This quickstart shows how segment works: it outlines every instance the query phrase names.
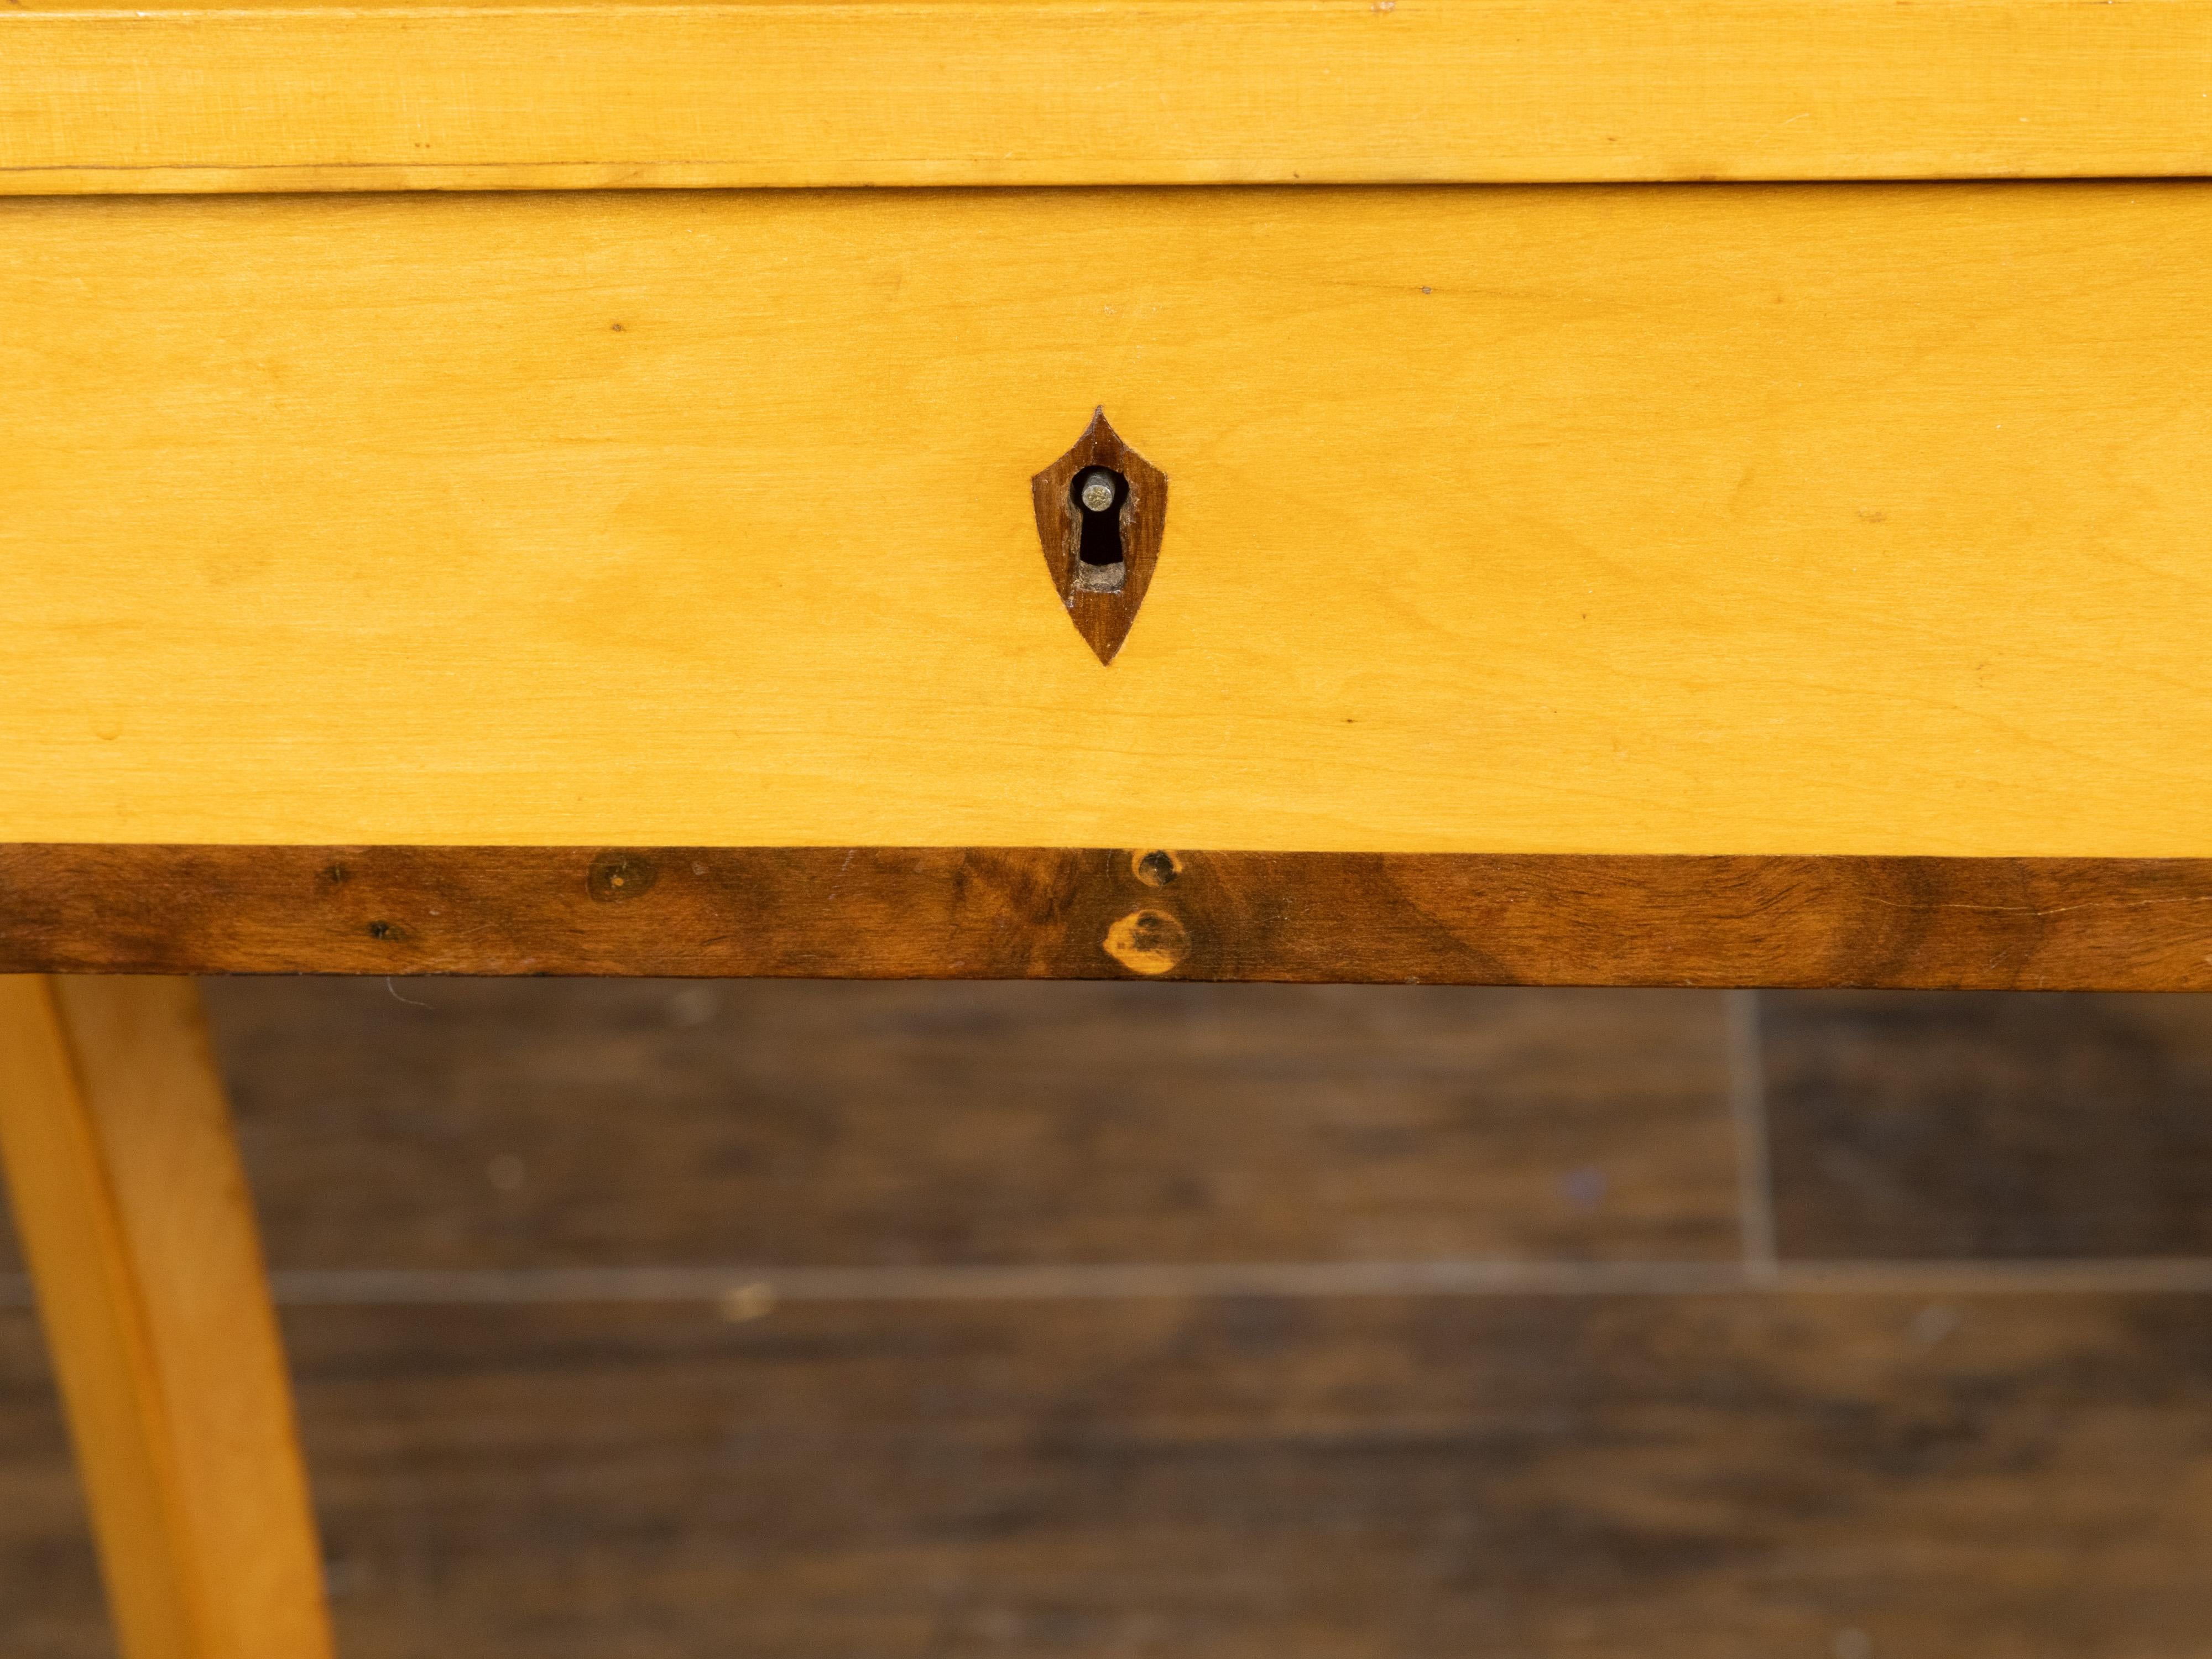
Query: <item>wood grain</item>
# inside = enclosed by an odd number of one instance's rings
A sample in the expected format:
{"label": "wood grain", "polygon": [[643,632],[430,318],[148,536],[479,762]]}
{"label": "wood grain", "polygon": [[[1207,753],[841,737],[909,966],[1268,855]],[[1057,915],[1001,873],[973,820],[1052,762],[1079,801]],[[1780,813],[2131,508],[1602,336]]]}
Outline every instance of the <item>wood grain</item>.
{"label": "wood grain", "polygon": [[[912,978],[1130,978],[1528,984],[1891,986],[1966,988],[2212,989],[2212,861],[1174,854],[1163,849],[185,848],[14,845],[0,847],[0,969],[101,973],[612,974]],[[1170,917],[1185,943],[1179,957],[1130,962],[1110,947],[1116,926],[1144,914]]]}
{"label": "wood grain", "polygon": [[1765,1000],[1760,1023],[1767,1059],[1767,1100],[1779,1239],[1785,1254],[1826,1258],[2153,1258],[2212,1255],[2212,1000],[2198,998],[2069,996],[1968,999],[1864,994],[1784,994]]}
{"label": "wood grain", "polygon": [[96,1555],[47,1356],[34,1315],[27,1306],[0,1307],[0,1486],[9,1497],[0,1507],[0,1638],[17,1650],[47,1659],[117,1659],[113,1638],[106,1613]]}
{"label": "wood grain", "polygon": [[2206,0],[1370,0],[949,3],[227,6],[15,0],[0,15],[0,191],[272,191],[769,185],[1526,181],[2175,174],[2212,170],[2212,110],[2202,95],[2212,22]]}
{"label": "wood grain", "polygon": [[[1198,847],[1352,851],[2202,856],[2212,853],[2212,471],[2196,374],[2212,334],[2212,186],[2139,183],[1437,190],[760,191],[9,201],[0,330],[13,437],[0,453],[0,841],[593,845]],[[1130,640],[1104,677],[1041,575],[1029,480],[1099,403],[1176,483],[1170,545]]]}
{"label": "wood grain", "polygon": [[191,984],[155,979],[48,980],[0,977],[0,1155],[69,1413],[125,1659],[326,1659],[331,1650],[318,1546],[295,1432],[289,1389],[241,1169]]}
{"label": "wood grain", "polygon": [[[2204,1424],[2212,1396],[2201,1297],[1833,1295],[1576,1300],[790,1306],[734,1327],[691,1310],[298,1310],[289,1320],[326,1516],[336,1613],[349,1659],[587,1659],[1026,1655],[1440,1659],[1486,1650],[1578,1659],[1748,1659],[1855,1651],[1964,1659],[2203,1659],[2212,1651]],[[24,1448],[0,1515],[0,1569],[46,1559],[58,1571],[8,1601],[0,1626],[45,1659],[103,1659],[97,1607],[75,1601],[67,1492]],[[21,1358],[0,1398],[0,1443],[15,1443],[38,1372],[0,1310],[0,1358]]]}
{"label": "wood grain", "polygon": [[612,980],[414,980],[395,998],[380,980],[240,977],[204,985],[273,1266],[282,1270],[764,1264],[924,1266],[1463,1258],[1727,1261],[1737,1249],[1736,1176],[1720,997],[1698,993],[1063,984],[885,984]]}
{"label": "wood grain", "polygon": [[1849,1630],[1884,1654],[1992,1659],[2201,1659],[2212,1651],[2206,1423],[2212,1391],[2202,1297],[1837,1296],[1696,1297],[793,1306],[733,1326],[700,1313],[599,1309],[301,1311],[293,1318],[310,1446],[325,1477],[340,1622],[352,1656],[793,1656],[1012,1655],[1218,1656],[1515,1654],[1716,1659],[1831,1655]]}
{"label": "wood grain", "polygon": [[[726,1323],[708,1299],[653,1305],[288,1310],[347,1659],[721,1659],[734,1650],[791,1656],[1359,1656],[1702,1659],[1944,1655],[1947,1659],[2208,1659],[2205,1429],[2212,1384],[2204,1296],[2115,1293],[2055,1273],[2045,1292],[1847,1270],[1808,1294],[1054,1298],[1051,1260],[1201,1259],[1216,1244],[1358,1252],[1358,1226],[1389,1229],[1387,1243],[1578,1250],[1604,1240],[1543,1228],[1516,1146],[1664,1170],[1668,1141],[1710,1144],[1689,1110],[1712,1038],[1705,996],[1148,987],[442,982],[362,983],[237,980],[206,987],[272,1254],[309,1267],[566,1266],[771,1251],[786,1228],[796,1261],[1027,1259],[1048,1265],[1030,1300],[781,1303]],[[80,1510],[28,1311],[0,1311],[0,1646],[49,1659],[112,1659]],[[1898,1079],[1932,1054],[1943,1087],[2021,1088],[2010,1048],[2051,1004],[1954,996],[1887,1025],[1844,998],[1821,1039],[1831,1066]],[[2036,1054],[2112,1103],[2075,1144],[2081,1184],[2142,1163],[2115,1119],[2171,1049],[2179,1102],[2193,1058],[2186,999],[2136,998]],[[2062,1227],[2076,1188],[2021,1182],[2009,1224]],[[1676,1165],[1695,1239],[1710,1236],[1712,1176]],[[2175,1107],[2154,1113],[2184,1163],[2195,1139]],[[1221,1176],[1200,1215],[1186,1195],[1203,1159]],[[526,1166],[513,1190],[485,1179],[501,1152]],[[1403,1153],[1351,1138],[1413,1127]]]}

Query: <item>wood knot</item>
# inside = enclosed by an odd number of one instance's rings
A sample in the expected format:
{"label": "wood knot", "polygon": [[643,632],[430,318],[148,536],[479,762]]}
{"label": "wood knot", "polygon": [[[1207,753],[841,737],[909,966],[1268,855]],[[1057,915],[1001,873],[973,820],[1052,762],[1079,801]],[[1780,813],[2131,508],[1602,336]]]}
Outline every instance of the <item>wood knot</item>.
{"label": "wood knot", "polygon": [[634,853],[604,853],[593,861],[587,873],[587,889],[592,900],[604,902],[621,902],[638,897],[650,890],[658,879],[658,870],[651,861]]}
{"label": "wood knot", "polygon": [[1182,863],[1173,853],[1162,849],[1154,849],[1132,854],[1133,872],[1137,879],[1147,885],[1157,888],[1168,886],[1175,882],[1182,872]]}
{"label": "wood knot", "polygon": [[1109,925],[1102,945],[1107,955],[1131,971],[1149,976],[1166,974],[1182,962],[1189,952],[1191,939],[1182,921],[1163,911],[1146,908],[1128,914]]}
{"label": "wood knot", "polygon": [[375,921],[368,924],[368,932],[372,938],[381,941],[401,940],[406,938],[405,931],[396,924],[383,921]]}

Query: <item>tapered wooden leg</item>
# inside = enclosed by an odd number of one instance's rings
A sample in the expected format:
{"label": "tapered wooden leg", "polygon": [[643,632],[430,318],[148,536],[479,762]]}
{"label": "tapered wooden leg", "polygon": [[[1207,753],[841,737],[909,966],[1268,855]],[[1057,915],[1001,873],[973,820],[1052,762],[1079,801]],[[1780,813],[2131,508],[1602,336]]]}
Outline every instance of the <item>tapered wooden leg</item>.
{"label": "tapered wooden leg", "polygon": [[77,1453],[122,1650],[127,1659],[327,1659],[331,1649],[319,1556],[278,1329],[227,1105],[192,981],[179,979],[0,976],[0,1156]]}

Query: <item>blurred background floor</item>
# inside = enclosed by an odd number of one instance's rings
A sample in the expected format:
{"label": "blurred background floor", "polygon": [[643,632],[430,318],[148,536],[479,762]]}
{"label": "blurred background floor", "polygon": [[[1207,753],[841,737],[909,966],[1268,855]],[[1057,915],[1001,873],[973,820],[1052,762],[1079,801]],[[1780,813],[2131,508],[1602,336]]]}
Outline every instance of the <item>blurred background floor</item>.
{"label": "blurred background floor", "polygon": [[[2212,1643],[2212,999],[1181,986],[231,980],[206,987],[279,1285],[345,1659],[594,1659],[979,1655],[1779,1659],[2196,1659]],[[12,1245],[0,1243],[0,1654],[67,1659],[112,1653],[60,1423]]]}

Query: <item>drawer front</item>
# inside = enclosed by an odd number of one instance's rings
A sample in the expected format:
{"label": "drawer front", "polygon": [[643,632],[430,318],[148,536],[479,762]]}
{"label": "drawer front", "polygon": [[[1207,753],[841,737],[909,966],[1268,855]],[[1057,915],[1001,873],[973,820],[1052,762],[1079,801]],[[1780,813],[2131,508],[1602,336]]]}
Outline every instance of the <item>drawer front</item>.
{"label": "drawer front", "polygon": [[[2199,854],[2212,851],[2212,471],[2206,467],[2212,192],[2183,182],[21,199],[0,204],[13,269],[0,302],[10,429],[0,519],[0,841],[1147,847],[1516,852]],[[1110,667],[1077,635],[1047,574],[1030,486],[1099,409],[1173,489],[1150,592]]]}

